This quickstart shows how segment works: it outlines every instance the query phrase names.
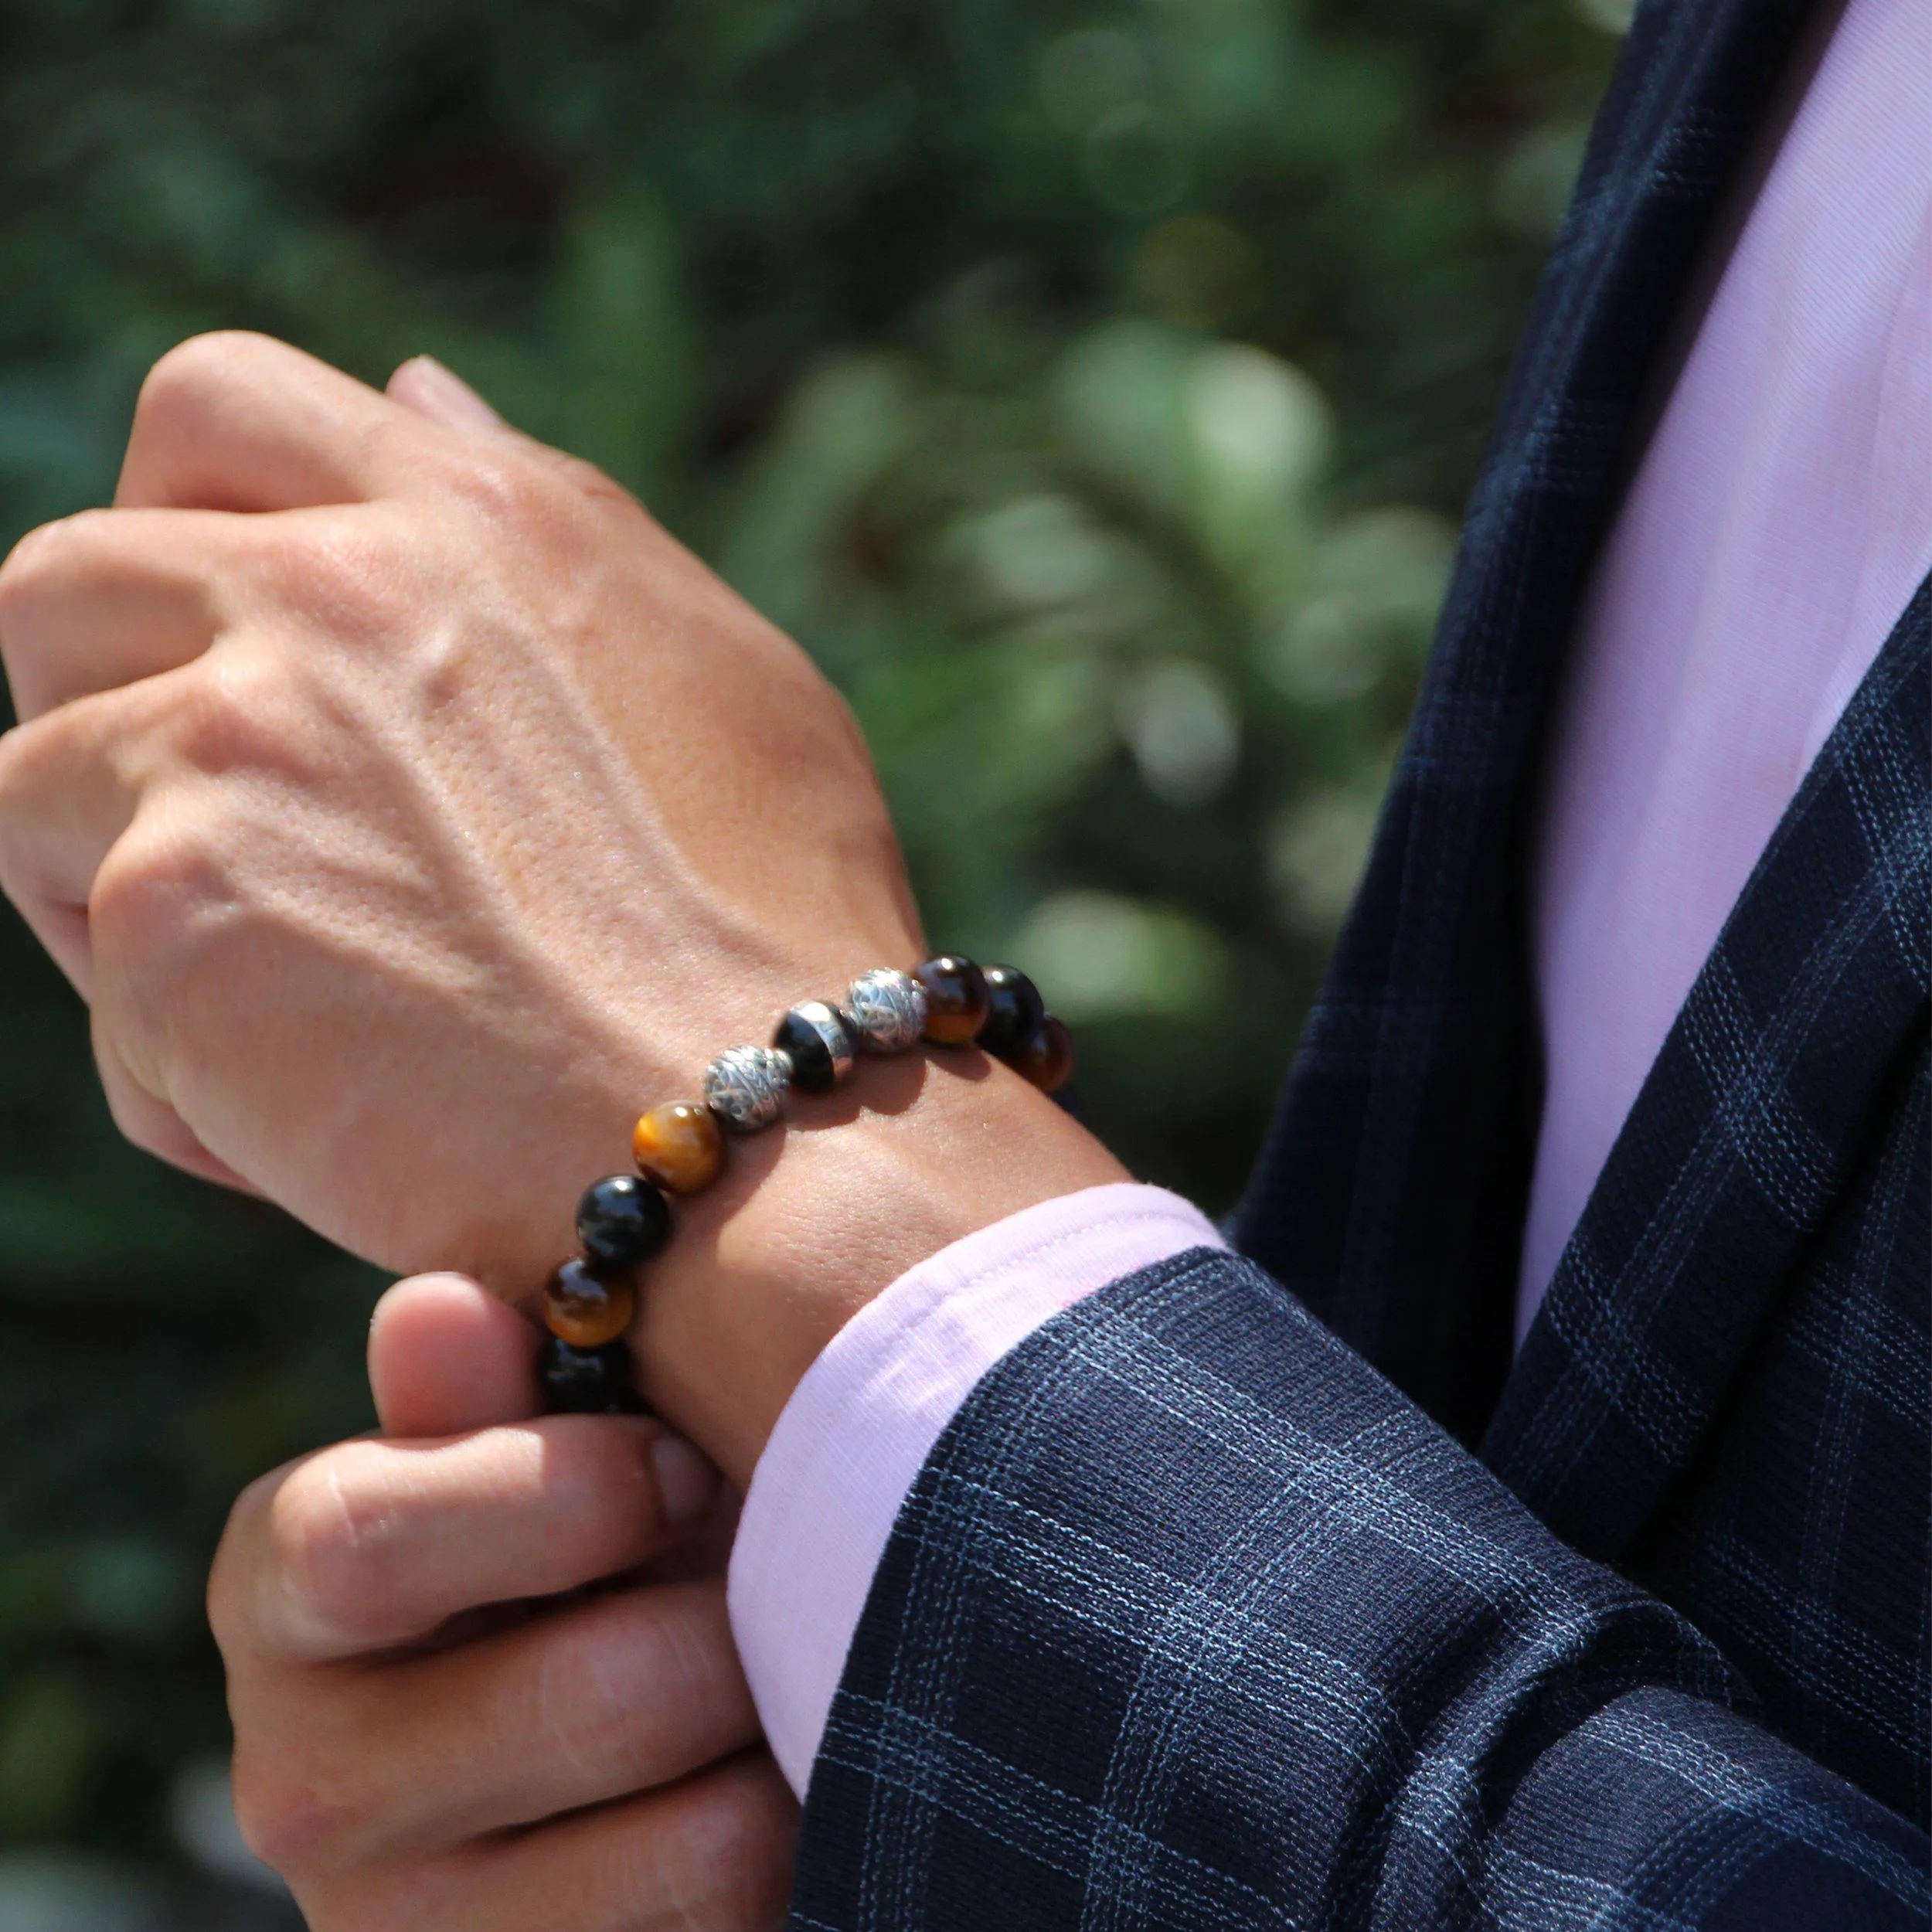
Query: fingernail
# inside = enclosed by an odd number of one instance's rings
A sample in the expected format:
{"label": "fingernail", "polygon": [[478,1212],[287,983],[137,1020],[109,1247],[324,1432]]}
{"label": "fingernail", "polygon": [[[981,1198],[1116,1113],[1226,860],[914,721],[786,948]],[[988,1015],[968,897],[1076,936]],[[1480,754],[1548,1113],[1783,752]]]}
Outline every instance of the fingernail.
{"label": "fingernail", "polygon": [[423,412],[452,427],[503,428],[503,419],[482,396],[434,358],[424,354],[405,366],[413,398],[425,407]]}
{"label": "fingernail", "polygon": [[681,1437],[666,1434],[652,1443],[650,1451],[664,1517],[668,1524],[680,1526],[692,1522],[705,1512],[715,1498],[720,1478],[706,1458]]}

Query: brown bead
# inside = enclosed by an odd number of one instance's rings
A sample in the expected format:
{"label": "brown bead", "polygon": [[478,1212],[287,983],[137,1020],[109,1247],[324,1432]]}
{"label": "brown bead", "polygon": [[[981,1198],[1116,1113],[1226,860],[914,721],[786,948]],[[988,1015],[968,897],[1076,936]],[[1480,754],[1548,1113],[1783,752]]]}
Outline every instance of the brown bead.
{"label": "brown bead", "polygon": [[595,1274],[584,1261],[573,1258],[554,1270],[546,1284],[543,1294],[543,1318],[553,1335],[575,1348],[591,1350],[616,1339],[628,1330],[636,1308],[634,1283],[628,1275]]}
{"label": "brown bead", "polygon": [[1063,1022],[1049,1014],[1032,1036],[1007,1056],[1008,1063],[1043,1092],[1051,1094],[1066,1084],[1074,1070],[1074,1047],[1071,1033]]}
{"label": "brown bead", "polygon": [[724,1156],[724,1136],[716,1116],[705,1106],[689,1103],[668,1103],[653,1108],[637,1121],[631,1139],[634,1157],[639,1172],[657,1187],[678,1194],[692,1194],[709,1185],[719,1172]]}
{"label": "brown bead", "polygon": [[988,1017],[989,995],[983,974],[971,961],[958,956],[943,955],[927,961],[913,968],[913,975],[926,992],[927,1011],[924,1031],[927,1039],[942,1045],[965,1044],[973,1040]]}

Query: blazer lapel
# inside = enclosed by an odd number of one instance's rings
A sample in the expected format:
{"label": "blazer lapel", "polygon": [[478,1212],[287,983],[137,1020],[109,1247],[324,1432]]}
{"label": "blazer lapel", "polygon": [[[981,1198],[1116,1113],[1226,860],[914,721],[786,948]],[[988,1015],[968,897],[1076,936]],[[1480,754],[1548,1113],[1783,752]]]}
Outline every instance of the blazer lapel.
{"label": "blazer lapel", "polygon": [[1589,1554],[1615,1560],[1689,1458],[1773,1296],[1857,1159],[1893,1069],[1926,1024],[1932,914],[1932,579],[1920,587],[1814,766],[1725,926],[1635,1102],[1564,1253],[1483,1444],[1483,1458],[1557,1533]]}
{"label": "blazer lapel", "polygon": [[1468,1442],[1481,1435],[1509,1367],[1511,1305],[1540,1083],[1522,922],[1521,837],[1535,745],[1596,553],[1638,450],[1645,403],[1700,258],[1806,18],[1806,0],[1655,0],[1641,9],[1597,125],[1476,488],[1438,638],[1362,888],[1233,1229],[1236,1240],[1434,1416]]}

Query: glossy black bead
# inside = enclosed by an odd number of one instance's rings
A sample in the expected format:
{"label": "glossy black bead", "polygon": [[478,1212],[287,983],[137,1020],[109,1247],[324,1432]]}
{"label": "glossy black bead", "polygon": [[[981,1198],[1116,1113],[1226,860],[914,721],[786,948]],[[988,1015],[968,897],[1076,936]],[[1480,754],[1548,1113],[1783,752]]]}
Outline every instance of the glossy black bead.
{"label": "glossy black bead", "polygon": [[633,1385],[631,1360],[628,1345],[618,1341],[592,1349],[578,1349],[552,1335],[545,1339],[538,1356],[538,1372],[547,1411],[554,1413],[644,1414],[651,1411]]}
{"label": "glossy black bead", "polygon": [[651,1185],[635,1175],[609,1175],[592,1184],[580,1199],[577,1213],[577,1232],[586,1258],[601,1268],[634,1268],[652,1257],[663,1247],[671,1233],[671,1215],[665,1197]]}
{"label": "glossy black bead", "polygon": [[1036,1036],[1046,1017],[1043,997],[1027,975],[1012,966],[996,965],[985,968],[984,976],[988,993],[988,1015],[976,1037],[978,1044],[985,1050],[1000,1058],[1009,1057]]}
{"label": "glossy black bead", "polygon": [[771,1044],[789,1056],[792,1067],[791,1083],[796,1089],[809,1092],[825,1092],[841,1083],[850,1074],[856,1052],[856,1041],[841,1015],[828,1004],[816,1002],[787,1012],[774,1032]]}

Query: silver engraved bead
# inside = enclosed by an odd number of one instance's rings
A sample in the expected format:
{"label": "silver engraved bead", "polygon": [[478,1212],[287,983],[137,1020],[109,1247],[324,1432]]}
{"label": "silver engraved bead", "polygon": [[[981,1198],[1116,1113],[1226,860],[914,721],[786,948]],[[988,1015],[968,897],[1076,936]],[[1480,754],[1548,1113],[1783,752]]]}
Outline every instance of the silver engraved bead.
{"label": "silver engraved bead", "polygon": [[760,1046],[729,1049],[713,1061],[704,1077],[703,1092],[706,1104],[732,1128],[748,1134],[770,1127],[783,1117],[791,1074],[791,1062],[784,1052]]}
{"label": "silver engraved bead", "polygon": [[917,1044],[923,1035],[927,1012],[925,990],[910,975],[893,969],[876,969],[855,979],[849,990],[845,1015],[862,1047],[875,1053],[889,1054],[903,1051]]}

